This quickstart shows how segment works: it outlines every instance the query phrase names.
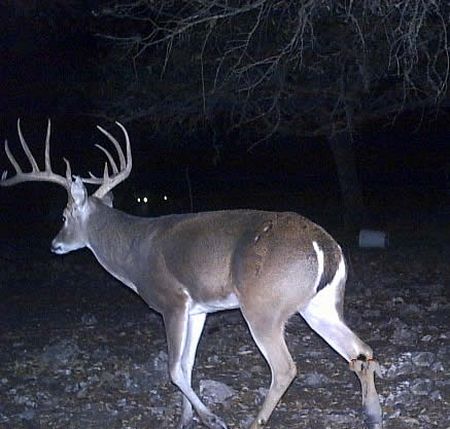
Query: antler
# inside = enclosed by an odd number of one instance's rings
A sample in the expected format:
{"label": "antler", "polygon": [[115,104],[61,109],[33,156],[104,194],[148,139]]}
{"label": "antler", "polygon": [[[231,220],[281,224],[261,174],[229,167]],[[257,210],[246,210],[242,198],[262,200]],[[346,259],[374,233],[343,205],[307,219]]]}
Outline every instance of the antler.
{"label": "antler", "polygon": [[37,163],[28,146],[22,134],[20,126],[20,118],[17,121],[17,128],[20,142],[24,152],[30,163],[32,170],[24,173],[16,159],[13,155],[9,148],[7,141],[5,139],[5,152],[16,173],[15,176],[8,178],[8,170],[3,171],[0,181],[0,186],[11,186],[22,182],[33,181],[43,181],[56,183],[64,187],[69,193],[71,182],[72,184],[70,163],[67,159],[63,158],[66,164],[66,176],[64,177],[53,172],[51,167],[50,154],[50,145],[51,123],[50,118],[48,121],[46,138],[45,143],[45,170],[40,170]]}
{"label": "antler", "polygon": [[113,144],[118,154],[120,169],[117,165],[109,151],[102,146],[97,144],[95,146],[104,152],[111,166],[113,174],[112,176],[109,175],[108,164],[106,161],[105,165],[103,178],[97,177],[90,172],[89,173],[90,178],[82,178],[83,182],[93,184],[97,184],[102,185],[94,192],[93,196],[100,198],[104,197],[107,193],[129,176],[132,168],[132,163],[131,146],[129,136],[124,126],[120,123],[116,121],[116,123],[122,130],[125,136],[126,144],[126,156],[125,156],[121,147],[117,140],[107,131],[101,127],[97,125],[97,127]]}
{"label": "antler", "polygon": [[[70,193],[72,178],[70,163],[67,159],[63,158],[66,164],[66,176],[64,177],[54,173],[51,168],[50,153],[51,120],[48,121],[47,132],[45,143],[45,170],[40,170],[37,163],[28,146],[23,136],[20,126],[20,119],[18,119],[17,124],[19,139],[22,146],[23,150],[31,165],[31,172],[24,173],[16,159],[10,150],[7,141],[5,141],[5,152],[16,173],[15,176],[8,178],[8,171],[3,171],[0,181],[0,186],[11,186],[22,182],[31,181],[44,181],[56,183],[62,186]],[[86,183],[97,184],[101,186],[92,194],[99,198],[103,197],[111,190],[129,176],[132,168],[132,160],[130,139],[124,126],[120,122],[115,122],[122,130],[125,136],[126,144],[126,157],[117,140],[107,131],[98,125],[97,127],[113,144],[118,154],[119,160],[119,168],[109,151],[102,146],[97,144],[95,146],[105,153],[113,172],[112,176],[109,175],[108,166],[108,161],[105,166],[103,178],[96,177],[89,171],[90,177],[81,179]]]}

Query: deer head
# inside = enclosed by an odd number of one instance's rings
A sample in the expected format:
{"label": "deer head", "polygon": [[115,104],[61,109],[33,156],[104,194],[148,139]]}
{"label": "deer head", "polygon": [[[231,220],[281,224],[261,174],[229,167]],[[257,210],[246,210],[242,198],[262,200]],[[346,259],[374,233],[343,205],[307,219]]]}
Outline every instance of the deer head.
{"label": "deer head", "polygon": [[[24,172],[9,148],[7,141],[5,141],[5,152],[16,173],[13,177],[9,177],[6,169],[1,175],[0,186],[9,186],[28,181],[43,181],[56,183],[65,188],[68,194],[68,202],[63,213],[63,226],[52,242],[51,249],[54,253],[62,254],[85,247],[87,243],[87,233],[86,229],[87,221],[94,205],[100,200],[104,204],[112,206],[112,189],[128,177],[132,168],[131,146],[128,134],[124,126],[116,121],[116,123],[122,130],[125,136],[126,144],[126,156],[123,152],[118,142],[111,134],[101,127],[96,126],[113,144],[118,154],[119,162],[119,167],[109,151],[100,145],[96,145],[106,156],[108,161],[105,165],[103,177],[97,177],[90,173],[88,178],[83,178],[76,176],[72,177],[70,162],[64,158],[66,166],[66,173],[64,177],[53,172],[50,157],[50,145],[51,123],[49,119],[45,143],[45,165],[43,170],[40,169],[25,140],[22,133],[19,119],[16,123],[20,142],[24,152],[31,165],[31,172]],[[90,197],[84,183],[100,185]],[[112,170],[112,175],[109,174],[109,165]]]}

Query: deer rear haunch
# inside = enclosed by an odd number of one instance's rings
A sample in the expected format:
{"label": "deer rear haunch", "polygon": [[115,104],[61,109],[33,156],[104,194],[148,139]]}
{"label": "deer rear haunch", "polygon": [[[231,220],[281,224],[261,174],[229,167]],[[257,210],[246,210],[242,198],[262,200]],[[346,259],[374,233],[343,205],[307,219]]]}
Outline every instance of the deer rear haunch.
{"label": "deer rear haunch", "polygon": [[[0,185],[8,186],[27,181],[46,181],[61,184],[68,192],[68,202],[63,214],[64,224],[52,243],[53,253],[63,254],[85,247],[90,249],[100,264],[111,274],[142,297],[147,304],[163,316],[167,337],[170,378],[183,394],[183,405],[179,428],[186,429],[193,424],[194,409],[204,425],[210,429],[226,429],[226,424],[206,407],[192,388],[191,381],[196,352],[207,314],[216,311],[239,308],[259,349],[269,365],[272,379],[269,391],[250,429],[260,429],[267,423],[274,409],[296,375],[296,366],[286,346],[284,335],[285,324],[294,313],[300,314],[312,329],[347,361],[360,380],[367,428],[378,429],[382,428],[382,413],[374,382],[374,373],[380,371],[370,347],[360,340],[344,322],[343,303],[347,269],[341,249],[331,236],[319,226],[295,213],[280,213],[251,210],[236,210],[165,216],[157,218],[143,218],[132,216],[113,208],[110,191],[130,175],[132,164],[130,139],[124,127],[119,124],[125,136],[126,148],[125,155],[116,139],[103,128],[98,128],[113,144],[118,154],[118,164],[107,150],[101,147],[108,160],[102,177],[91,175],[87,178],[72,177],[70,165],[66,160],[66,173],[63,177],[52,171],[50,160],[50,121],[48,125],[45,149],[45,168],[41,170],[24,139],[18,122],[19,140],[32,169],[24,173],[5,142],[5,151],[16,173],[12,178],[4,171]],[[97,190],[89,197],[84,183],[97,184]]]}

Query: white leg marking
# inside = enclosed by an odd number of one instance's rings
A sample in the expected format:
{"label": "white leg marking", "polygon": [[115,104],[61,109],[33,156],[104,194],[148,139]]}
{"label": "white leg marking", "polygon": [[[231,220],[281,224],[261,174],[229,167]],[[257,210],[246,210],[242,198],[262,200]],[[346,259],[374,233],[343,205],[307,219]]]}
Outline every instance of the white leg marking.
{"label": "white leg marking", "polygon": [[318,272],[316,280],[314,286],[314,290],[317,291],[317,287],[319,286],[322,276],[324,272],[324,253],[320,248],[316,241],[313,241],[313,247],[316,253],[318,266]]}
{"label": "white leg marking", "polygon": [[[189,315],[187,331],[188,331],[186,343],[181,358],[181,362],[182,370],[189,385],[191,387],[192,373],[197,348],[203,329],[206,318],[206,313],[199,313],[201,314]],[[183,401],[182,424],[188,425],[192,419],[193,412],[192,411],[192,405],[189,399],[183,394]]]}
{"label": "white leg marking", "polygon": [[184,348],[182,356],[182,366],[189,383],[191,382],[191,378],[192,370],[194,364],[197,347],[201,336],[206,318],[206,313],[202,313],[200,314],[190,315],[188,322],[188,334],[187,341]]}

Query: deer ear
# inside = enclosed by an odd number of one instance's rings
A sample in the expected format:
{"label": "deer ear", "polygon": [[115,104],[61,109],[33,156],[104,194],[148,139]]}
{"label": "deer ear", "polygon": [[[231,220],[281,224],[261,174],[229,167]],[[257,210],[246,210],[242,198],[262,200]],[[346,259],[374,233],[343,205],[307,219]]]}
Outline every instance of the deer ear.
{"label": "deer ear", "polygon": [[74,201],[77,206],[83,206],[87,199],[87,191],[80,177],[76,177],[74,181],[72,182],[70,190],[71,195]]}

